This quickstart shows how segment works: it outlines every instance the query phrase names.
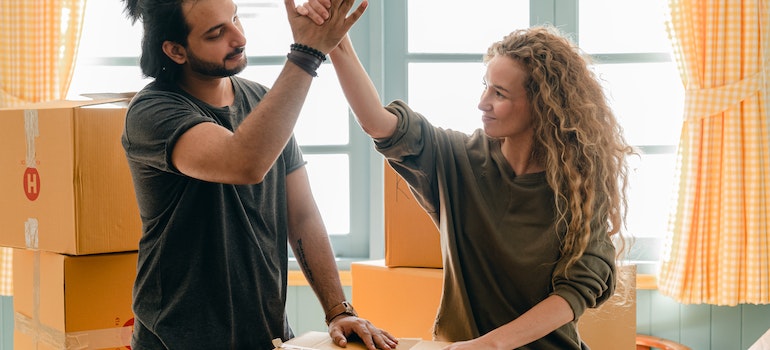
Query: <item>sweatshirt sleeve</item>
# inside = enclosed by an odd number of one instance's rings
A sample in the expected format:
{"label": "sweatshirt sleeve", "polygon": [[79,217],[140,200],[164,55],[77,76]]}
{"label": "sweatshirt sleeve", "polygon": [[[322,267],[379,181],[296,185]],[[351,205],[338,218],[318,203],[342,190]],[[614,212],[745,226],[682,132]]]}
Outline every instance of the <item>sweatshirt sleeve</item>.
{"label": "sweatshirt sleeve", "polygon": [[[567,277],[560,275],[554,275],[554,293],[564,298],[572,308],[576,320],[584,313],[587,308],[595,308],[599,306],[611,297],[615,291],[617,270],[615,262],[615,248],[608,234],[602,230],[595,230],[584,253],[567,271]],[[559,261],[559,265],[565,264],[567,261]]]}

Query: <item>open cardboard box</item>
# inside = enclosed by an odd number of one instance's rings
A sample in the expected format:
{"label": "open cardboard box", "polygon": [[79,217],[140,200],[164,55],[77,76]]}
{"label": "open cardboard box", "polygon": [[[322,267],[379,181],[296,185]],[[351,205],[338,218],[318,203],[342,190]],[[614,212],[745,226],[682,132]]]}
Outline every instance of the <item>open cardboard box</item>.
{"label": "open cardboard box", "polygon": [[[329,336],[328,333],[312,331],[292,339],[282,344],[278,339],[274,341],[275,349],[290,350],[360,350],[368,350],[361,341],[356,342],[354,341],[349,342],[345,348],[340,347],[335,344]],[[396,350],[438,350],[450,344],[445,342],[428,341],[420,339],[406,338],[400,338]]]}
{"label": "open cardboard box", "polygon": [[89,349],[125,349],[129,347],[134,321],[132,309],[132,289],[136,274],[137,252],[131,252],[75,256],[24,249],[13,249],[13,275],[14,295],[13,302],[15,322],[14,329],[14,349],[20,350]]}

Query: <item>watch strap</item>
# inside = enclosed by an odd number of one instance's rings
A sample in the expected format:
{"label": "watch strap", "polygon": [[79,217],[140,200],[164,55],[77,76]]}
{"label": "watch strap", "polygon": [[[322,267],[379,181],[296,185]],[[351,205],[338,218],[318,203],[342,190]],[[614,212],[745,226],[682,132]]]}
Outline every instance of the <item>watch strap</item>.
{"label": "watch strap", "polygon": [[326,312],[326,321],[327,325],[331,323],[332,320],[338,316],[345,314],[352,316],[358,316],[352,305],[347,301],[343,301],[336,305],[327,311]]}

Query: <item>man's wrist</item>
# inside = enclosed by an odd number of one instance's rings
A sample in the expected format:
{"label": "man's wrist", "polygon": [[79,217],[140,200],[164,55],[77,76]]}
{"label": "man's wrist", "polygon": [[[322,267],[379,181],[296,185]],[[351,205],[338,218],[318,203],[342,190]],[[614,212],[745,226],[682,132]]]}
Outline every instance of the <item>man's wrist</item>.
{"label": "man's wrist", "polygon": [[343,301],[330,309],[326,311],[326,322],[328,326],[334,318],[342,315],[358,316],[355,310],[352,305],[347,301]]}

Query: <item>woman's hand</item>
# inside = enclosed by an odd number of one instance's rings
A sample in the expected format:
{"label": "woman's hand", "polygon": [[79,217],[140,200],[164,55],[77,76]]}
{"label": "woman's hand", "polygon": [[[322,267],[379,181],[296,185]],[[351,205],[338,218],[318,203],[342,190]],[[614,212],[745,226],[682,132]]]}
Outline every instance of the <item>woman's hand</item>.
{"label": "woman's hand", "polygon": [[328,19],[330,14],[329,10],[331,6],[331,0],[309,0],[296,8],[297,13],[308,17],[316,23],[316,24],[321,25]]}

